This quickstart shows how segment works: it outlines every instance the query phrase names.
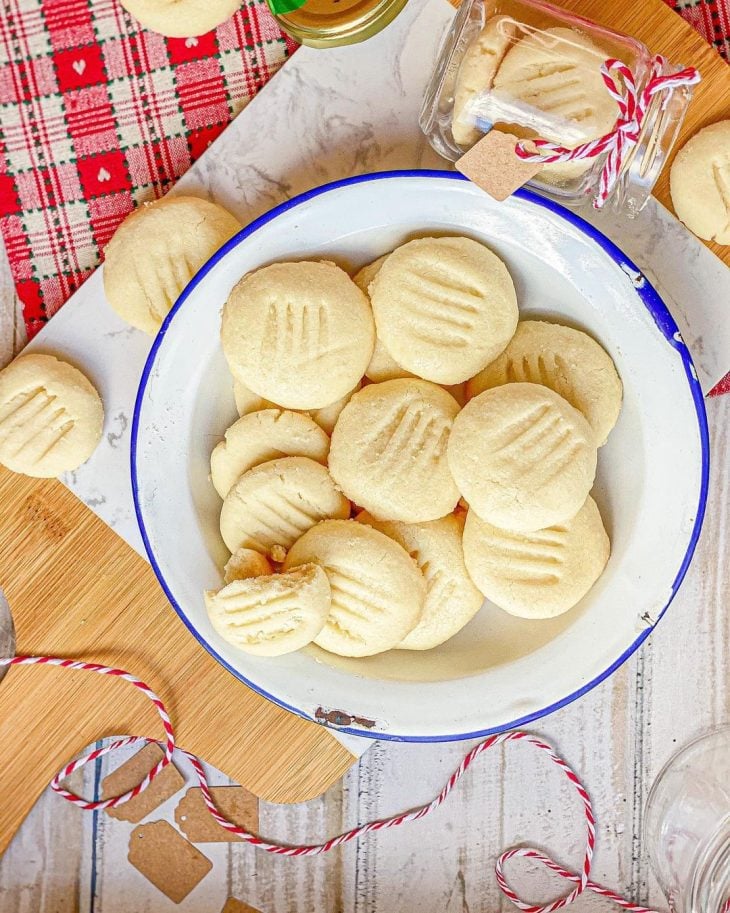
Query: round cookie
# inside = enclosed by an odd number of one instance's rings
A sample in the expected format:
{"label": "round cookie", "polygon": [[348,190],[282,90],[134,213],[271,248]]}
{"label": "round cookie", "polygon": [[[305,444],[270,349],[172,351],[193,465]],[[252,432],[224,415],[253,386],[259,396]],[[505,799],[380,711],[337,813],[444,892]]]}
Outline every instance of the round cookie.
{"label": "round cookie", "polygon": [[379,519],[418,522],[436,519],[452,512],[459,498],[459,492],[449,470],[446,454],[446,446],[452,424],[460,408],[453,397],[437,385],[418,379],[399,379],[366,386],[354,396],[342,412],[332,435],[329,459],[330,473],[343,492],[353,501]]}
{"label": "round cookie", "polygon": [[35,477],[53,477],[77,468],[91,456],[101,438],[104,416],[102,403],[97,391],[78,369],[50,355],[28,354],[16,359],[0,372],[0,463],[12,471]]}
{"label": "round cookie", "polygon": [[[306,411],[302,413],[311,417],[327,435],[331,434],[340,413],[353,394],[361,388],[361,382],[358,382],[354,389],[344,396],[328,406],[318,409]],[[234,396],[239,417],[254,412],[270,409],[279,409],[277,405],[261,398],[239,382],[234,380]]]}
{"label": "round cookie", "polygon": [[211,480],[221,498],[225,498],[229,490],[244,473],[255,466],[285,456],[304,456],[326,465],[329,442],[328,436],[309,416],[281,409],[269,409],[246,414],[226,430],[224,439],[213,450],[211,456]]}
{"label": "round cookie", "polygon": [[[365,373],[370,381],[377,383],[392,379],[416,376],[399,366],[389,353],[380,339],[376,338],[375,346],[372,357]],[[353,282],[369,297],[369,287],[389,255],[386,254],[364,267],[353,277]]]}
{"label": "round cookie", "polygon": [[221,511],[220,524],[222,538],[232,553],[242,547],[253,549],[267,556],[272,555],[272,550],[287,549],[307,530],[325,518],[349,518],[350,502],[339,492],[325,467],[307,457],[291,456],[269,461],[253,468],[244,474],[227,494]]}
{"label": "round cookie", "polygon": [[555,391],[583,414],[593,429],[599,446],[603,445],[616,422],[621,408],[623,391],[622,384],[611,358],[599,344],[585,333],[567,326],[536,320],[524,320],[519,323],[515,334],[503,353],[467,384],[467,396],[471,398],[488,389],[509,383],[522,382],[541,384]]}
{"label": "round cookie", "polygon": [[304,564],[285,573],[236,580],[217,592],[207,591],[204,595],[206,609],[213,627],[227,641],[245,652],[262,656],[277,656],[287,654],[306,646],[321,632],[331,608],[331,594],[327,574],[316,564]]}
{"label": "round cookie", "polygon": [[176,300],[196,272],[221,246],[241,229],[240,223],[223,208],[206,200],[187,196],[173,196],[144,204],[124,219],[105,249],[103,276],[105,294],[111,306],[127,323],[154,336]]}
{"label": "round cookie", "polygon": [[241,5],[240,0],[120,0],[122,6],[146,28],[167,37],[184,38],[200,36],[210,31],[231,17]]}
{"label": "round cookie", "polygon": [[224,353],[234,377],[258,395],[288,409],[308,410],[326,407],[350,393],[361,379],[372,355],[375,341],[375,329],[369,301],[346,273],[332,263],[303,261],[273,264],[246,275],[233,289],[223,310],[221,337]]}
{"label": "round cookie", "polygon": [[270,402],[260,397],[234,378],[233,387],[234,397],[239,418],[250,413],[274,408],[278,408],[276,404]]}
{"label": "round cookie", "polygon": [[378,530],[397,542],[414,558],[426,581],[426,596],[420,621],[398,645],[398,649],[425,650],[438,646],[457,634],[474,616],[483,605],[483,598],[466,570],[462,545],[463,519],[453,514],[428,523],[410,524],[388,521],[378,521],[363,511],[356,519]]}
{"label": "round cookie", "polygon": [[397,363],[420,377],[442,384],[458,384],[473,376],[501,353],[514,333],[518,318],[516,295],[508,270],[499,258],[482,244],[464,237],[423,238],[409,242],[390,254],[370,286],[371,300],[379,338]]}
{"label": "round cookie", "polygon": [[689,139],[675,157],[670,174],[670,188],[672,201],[677,215],[694,234],[705,240],[713,240],[719,244],[730,245],[730,120],[724,120],[707,126]]}
{"label": "round cookie", "polygon": [[358,382],[354,389],[344,396],[328,406],[315,410],[311,410],[307,413],[314,421],[327,435],[331,435],[340,414],[355,393],[361,389],[361,382]]}
{"label": "round cookie", "polygon": [[469,103],[477,96],[491,88],[495,76],[504,56],[517,36],[517,24],[511,17],[496,15],[489,18],[480,33],[468,47],[461,62],[455,83],[452,122],[452,135],[456,143],[463,148],[469,148],[485,135],[473,126],[473,121],[466,116]]}
{"label": "round cookie", "polygon": [[593,484],[597,460],[597,446],[594,432],[582,414],[551,389],[537,384],[511,383],[485,391],[468,402],[454,422],[447,449],[449,466],[459,488],[470,507],[479,517],[503,529],[529,532],[567,521],[581,508]]}
{"label": "round cookie", "polygon": [[423,608],[426,589],[425,581],[415,562],[399,544],[371,527],[354,521],[327,520],[313,527],[292,546],[284,565],[285,570],[307,563],[319,564],[326,572],[331,588],[331,609],[324,627],[314,642],[323,649],[344,656],[363,657],[383,652],[398,645],[418,622]]}
{"label": "round cookie", "polygon": [[[493,88],[502,94],[548,114],[556,127],[551,131],[549,122],[540,125],[540,136],[571,148],[606,134],[613,129],[619,112],[616,104],[605,88],[600,69],[608,54],[599,48],[585,35],[564,26],[528,34],[509,49],[501,63],[493,81]],[[539,177],[554,181],[561,181],[577,177],[593,165],[593,158],[545,165]]]}
{"label": "round cookie", "polygon": [[362,267],[353,277],[353,281],[364,294],[369,296],[369,286],[376,276],[389,254],[385,254],[368,264]]}
{"label": "round cookie", "polygon": [[479,518],[472,509],[468,513],[464,531],[463,544],[466,567],[476,585],[487,598],[512,615],[532,619],[553,618],[571,609],[583,598],[603,572],[610,553],[610,543],[595,501],[589,496],[575,517],[563,523],[528,533],[516,533],[497,528]]}
{"label": "round cookie", "polygon": [[379,383],[393,379],[415,377],[416,375],[406,370],[399,365],[389,353],[380,339],[376,338],[375,348],[370,362],[366,370],[366,375],[368,379],[374,383]]}
{"label": "round cookie", "polygon": [[273,568],[265,556],[254,550],[246,548],[240,548],[233,553],[224,567],[224,582],[228,584],[236,580],[265,576],[273,573]]}

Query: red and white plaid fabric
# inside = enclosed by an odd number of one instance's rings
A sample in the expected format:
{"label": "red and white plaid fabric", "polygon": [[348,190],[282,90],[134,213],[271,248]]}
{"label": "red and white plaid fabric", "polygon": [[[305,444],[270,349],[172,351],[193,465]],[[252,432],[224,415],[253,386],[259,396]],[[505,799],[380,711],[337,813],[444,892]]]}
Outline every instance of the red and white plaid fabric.
{"label": "red and white plaid fabric", "polygon": [[[0,223],[29,336],[33,336],[99,264],[101,251],[122,219],[139,203],[164,194],[276,71],[296,45],[280,31],[263,0],[245,0],[241,10],[216,30],[196,39],[168,39],[143,29],[115,0],[0,0]],[[727,57],[730,50],[730,0],[666,0]]]}
{"label": "red and white plaid fabric", "polygon": [[664,2],[677,12],[711,44],[725,59],[730,61],[730,0],[664,0]]}
{"label": "red and white plaid fabric", "polygon": [[0,209],[2,231],[29,335],[33,336],[100,263],[100,253],[122,219],[139,203],[162,195],[181,176],[276,71],[296,45],[281,32],[262,0],[247,0],[240,11],[214,31],[198,38],[168,39],[144,29],[114,0],[0,0]]}

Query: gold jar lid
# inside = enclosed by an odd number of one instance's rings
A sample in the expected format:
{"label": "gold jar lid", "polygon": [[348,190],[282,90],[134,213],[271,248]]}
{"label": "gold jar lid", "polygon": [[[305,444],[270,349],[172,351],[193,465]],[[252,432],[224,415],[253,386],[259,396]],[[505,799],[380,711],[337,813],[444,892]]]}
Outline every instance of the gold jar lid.
{"label": "gold jar lid", "polygon": [[408,0],[266,0],[280,27],[300,43],[314,48],[324,48],[357,43],[373,36],[390,23],[405,6]]}

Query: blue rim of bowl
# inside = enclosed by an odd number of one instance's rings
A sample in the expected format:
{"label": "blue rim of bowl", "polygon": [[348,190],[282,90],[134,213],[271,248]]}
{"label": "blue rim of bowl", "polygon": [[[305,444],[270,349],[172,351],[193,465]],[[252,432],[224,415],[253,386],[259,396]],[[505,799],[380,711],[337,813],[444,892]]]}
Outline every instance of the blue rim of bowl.
{"label": "blue rim of bowl", "polygon": [[[526,725],[559,710],[583,696],[610,676],[638,649],[664,615],[683,581],[698,542],[706,509],[709,479],[709,439],[704,399],[691,356],[667,307],[641,270],[609,239],[579,216],[557,203],[523,188],[517,191],[514,196],[552,212],[592,239],[626,274],[666,340],[680,354],[695,407],[702,452],[702,469],[699,501],[692,531],[685,554],[672,586],[671,594],[658,616],[607,669],[577,690],[544,708],[499,726],[467,732],[425,736],[401,735],[383,731],[334,726],[333,731],[371,739],[425,743],[455,741],[480,738]],[[131,478],[136,517],[149,561],[165,594],[182,621],[199,643],[230,673],[268,700],[308,721],[322,723],[305,712],[268,692],[234,668],[219,655],[191,623],[175,599],[159,567],[149,541],[140,504],[136,454],[141,408],[150,375],[159,349],[171,323],[193,290],[227,253],[264,226],[282,214],[316,197],[351,185],[382,180],[408,178],[431,178],[454,181],[468,181],[460,174],[443,170],[423,169],[384,171],[350,177],[316,187],[275,207],[246,226],[210,258],[185,288],[164,321],[154,341],[143,370],[135,403],[131,434]]]}

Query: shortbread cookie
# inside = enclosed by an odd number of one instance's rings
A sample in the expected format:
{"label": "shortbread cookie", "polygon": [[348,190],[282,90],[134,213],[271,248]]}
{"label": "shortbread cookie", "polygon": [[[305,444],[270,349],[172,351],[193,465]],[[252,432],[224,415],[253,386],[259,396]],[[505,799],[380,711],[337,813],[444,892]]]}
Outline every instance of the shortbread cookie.
{"label": "shortbread cookie", "polygon": [[[493,82],[494,90],[516,102],[547,113],[548,117],[537,126],[540,136],[571,148],[606,134],[613,129],[619,112],[616,103],[607,91],[599,69],[609,54],[596,46],[586,35],[568,28],[558,27],[528,34],[509,49],[500,65]],[[576,177],[593,165],[594,158],[547,165],[541,170],[541,177],[559,181]]]}
{"label": "shortbread cookie", "polygon": [[622,384],[611,358],[599,344],[585,333],[567,326],[534,320],[527,320],[519,322],[515,335],[503,353],[467,384],[467,392],[469,399],[487,389],[513,382],[525,382],[541,384],[555,391],[585,416],[595,433],[598,445],[604,444],[618,418],[622,401]]}
{"label": "shortbread cookie", "polygon": [[174,196],[141,205],[122,222],[106,248],[103,275],[105,294],[112,308],[128,323],[152,335],[156,334],[174,303],[193,276],[222,245],[241,229],[240,223],[223,208],[206,200],[187,196]]}
{"label": "shortbread cookie", "polygon": [[12,471],[35,477],[52,477],[77,468],[91,456],[101,437],[104,417],[102,402],[95,388],[78,369],[50,355],[30,354],[16,359],[0,372],[0,463]]}
{"label": "shortbread cookie", "polygon": [[602,573],[609,558],[610,545],[598,508],[590,495],[575,517],[562,523],[528,533],[507,532],[480,519],[472,509],[468,513],[464,530],[463,543],[466,566],[474,582],[485,596],[510,614],[531,619],[551,618],[570,610],[584,597]]}
{"label": "shortbread cookie", "polygon": [[208,591],[204,594],[206,607],[211,623],[220,636],[236,647],[251,654],[265,656],[277,656],[292,652],[306,646],[321,632],[331,608],[331,593],[327,574],[317,564],[303,564],[285,573],[236,580],[217,592]]}
{"label": "shortbread cookie", "polygon": [[368,300],[347,274],[332,263],[304,261],[272,264],[247,275],[234,287],[223,310],[221,337],[224,352],[234,377],[258,395],[288,409],[310,410],[326,407],[350,393],[361,379],[372,355],[375,339],[374,321]]}
{"label": "shortbread cookie", "polygon": [[670,185],[672,201],[677,215],[694,234],[705,240],[713,240],[719,244],[730,245],[730,120],[724,120],[706,127],[693,136],[676,155],[670,174]]}
{"label": "shortbread cookie", "polygon": [[317,645],[330,652],[345,656],[369,656],[394,648],[415,626],[420,619],[426,592],[425,580],[415,562],[399,544],[371,527],[354,521],[329,520],[321,523],[309,530],[292,546],[284,565],[285,570],[311,562],[323,568],[329,580],[332,600],[330,612],[324,627],[314,641]]}
{"label": "shortbread cookie", "polygon": [[224,582],[228,584],[236,580],[265,576],[273,573],[273,568],[265,556],[255,550],[246,548],[240,548],[233,553],[224,567]]}
{"label": "shortbread cookie", "polygon": [[375,348],[370,362],[366,370],[366,376],[374,383],[378,383],[394,379],[415,377],[416,375],[402,368],[389,353],[380,339],[376,338]]}
{"label": "shortbread cookie", "polygon": [[168,37],[181,38],[200,36],[210,31],[231,17],[241,5],[241,0],[120,0],[122,6],[147,29]]}
{"label": "shortbread cookie", "polygon": [[244,473],[255,466],[285,456],[305,456],[325,465],[329,448],[329,437],[309,416],[281,409],[268,409],[243,416],[226,431],[224,439],[214,449],[211,455],[211,480],[219,495],[224,499],[231,488]]}
{"label": "shortbread cookie", "polygon": [[446,454],[446,446],[452,424],[460,408],[453,397],[437,385],[418,379],[398,379],[364,387],[343,410],[332,434],[329,461],[330,472],[344,493],[378,519],[420,522],[439,518],[453,511],[459,497],[459,492],[449,470]]}
{"label": "shortbread cookie", "polygon": [[518,318],[517,300],[511,277],[502,261],[485,246],[467,237],[423,238],[409,242],[390,254],[370,286],[371,300],[379,338],[397,363],[420,377],[442,384],[458,384],[473,376],[501,353],[514,333]]}
{"label": "shortbread cookie", "polygon": [[330,405],[316,410],[311,410],[307,413],[315,422],[327,435],[331,434],[342,411],[354,394],[361,389],[361,382],[358,382],[354,389],[347,394]]}
{"label": "shortbread cookie", "polygon": [[[354,393],[362,387],[359,381],[354,389],[345,396],[337,400],[333,403],[320,409],[305,411],[326,434],[330,435],[342,410]],[[277,405],[258,396],[239,382],[234,380],[234,394],[237,410],[240,417],[250,413],[270,409],[279,409]]]}
{"label": "shortbread cookie", "polygon": [[469,117],[468,106],[477,96],[491,88],[496,73],[511,44],[518,35],[517,24],[511,17],[496,15],[489,18],[480,33],[467,49],[460,65],[455,84],[452,120],[452,134],[456,143],[463,148],[471,148],[485,133],[475,128],[473,117]]}
{"label": "shortbread cookie", "polygon": [[266,400],[254,393],[238,381],[234,379],[233,386],[234,397],[238,414],[241,417],[250,413],[278,407],[273,403]]}
{"label": "shortbread cookie", "polygon": [[428,523],[410,524],[388,521],[377,521],[365,511],[358,515],[357,520],[378,530],[397,542],[414,558],[426,580],[426,595],[421,619],[414,629],[398,644],[398,649],[425,650],[438,646],[458,633],[474,616],[482,606],[483,598],[466,570],[462,545],[463,518],[453,514]]}
{"label": "shortbread cookie", "polygon": [[[405,370],[392,358],[380,339],[376,338],[375,346],[371,360],[365,372],[366,376],[373,382],[377,383],[392,379],[415,376],[410,372]],[[389,255],[385,255],[363,267],[352,279],[369,298],[369,287]]]}
{"label": "shortbread cookie", "polygon": [[537,384],[512,383],[487,390],[468,402],[454,422],[448,444],[448,459],[453,477],[472,510],[483,519],[501,528],[528,532],[565,522],[576,514],[583,504],[593,484],[597,459],[596,436],[584,416],[553,390]]}
{"label": "shortbread cookie", "polygon": [[348,518],[350,511],[349,501],[339,492],[325,467],[306,457],[293,456],[281,458],[256,466],[244,474],[227,494],[223,504],[220,520],[221,535],[231,553],[242,547],[254,549],[268,556],[277,546],[287,550],[308,529],[325,518]]}
{"label": "shortbread cookie", "polygon": [[353,276],[353,280],[365,295],[369,296],[369,289],[370,285],[378,273],[383,264],[389,255],[385,254],[374,261],[364,266]]}

